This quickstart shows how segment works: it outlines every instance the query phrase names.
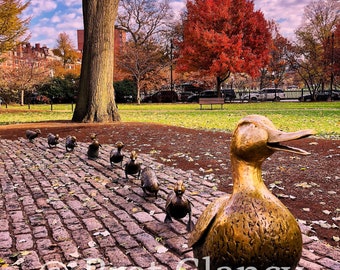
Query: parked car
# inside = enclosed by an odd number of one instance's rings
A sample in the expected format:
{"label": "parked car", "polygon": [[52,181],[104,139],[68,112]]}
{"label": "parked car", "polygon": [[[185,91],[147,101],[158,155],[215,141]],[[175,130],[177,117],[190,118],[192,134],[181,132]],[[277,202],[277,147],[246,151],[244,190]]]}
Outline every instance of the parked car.
{"label": "parked car", "polygon": [[183,92],[178,93],[179,99],[179,101],[183,102],[187,102],[188,98],[189,97],[193,95],[194,94],[193,92],[185,91]]}
{"label": "parked car", "polygon": [[280,100],[285,98],[285,94],[283,90],[278,88],[264,88],[259,91],[259,100],[264,101],[280,101]]}
{"label": "parked car", "polygon": [[332,99],[335,100],[340,100],[340,90],[332,90]]}
{"label": "parked car", "polygon": [[151,95],[147,96],[143,98],[142,102],[163,103],[179,102],[178,101],[179,99],[177,93],[174,91],[159,91]]}
{"label": "parked car", "polygon": [[[316,97],[316,101],[321,101],[336,100],[340,100],[340,91],[338,90],[332,90],[332,94],[330,91],[317,92],[315,96]],[[299,97],[298,99],[300,102],[307,101],[313,101],[313,96],[310,94]]]}
{"label": "parked car", "polygon": [[216,90],[205,90],[203,91],[198,94],[194,94],[190,96],[189,96],[187,101],[190,102],[198,102],[200,97],[201,98],[218,97],[218,94]]}
{"label": "parked car", "polygon": [[230,102],[235,99],[236,99],[236,95],[234,90],[232,89],[222,89],[221,92],[225,102]]}

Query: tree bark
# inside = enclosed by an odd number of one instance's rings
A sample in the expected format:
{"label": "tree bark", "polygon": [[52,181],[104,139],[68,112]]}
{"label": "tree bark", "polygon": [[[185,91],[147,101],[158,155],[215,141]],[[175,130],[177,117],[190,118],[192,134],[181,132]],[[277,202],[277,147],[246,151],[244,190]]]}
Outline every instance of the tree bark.
{"label": "tree bark", "polygon": [[84,40],[83,54],[80,81],[80,86],[75,110],[73,116],[72,121],[79,122],[105,122],[120,121],[120,116],[115,101],[113,83],[114,51],[114,25],[117,14],[119,0],[83,0]]}

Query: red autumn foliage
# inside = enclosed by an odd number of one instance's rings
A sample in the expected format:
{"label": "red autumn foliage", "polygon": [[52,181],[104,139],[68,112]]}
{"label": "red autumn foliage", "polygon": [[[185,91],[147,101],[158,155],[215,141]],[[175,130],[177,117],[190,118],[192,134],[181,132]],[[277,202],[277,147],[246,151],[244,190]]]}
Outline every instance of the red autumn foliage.
{"label": "red autumn foliage", "polygon": [[203,75],[208,75],[215,76],[217,80],[217,89],[220,89],[220,83],[227,79],[231,73],[247,73],[253,76],[258,75],[259,68],[265,65],[268,61],[269,46],[271,37],[269,32],[268,23],[265,19],[261,11],[254,11],[254,5],[252,1],[242,0],[237,1],[229,0],[189,0],[187,3],[187,14],[183,24],[183,41],[179,42],[179,57],[177,61],[177,67],[178,71],[192,72],[193,71],[199,72]]}

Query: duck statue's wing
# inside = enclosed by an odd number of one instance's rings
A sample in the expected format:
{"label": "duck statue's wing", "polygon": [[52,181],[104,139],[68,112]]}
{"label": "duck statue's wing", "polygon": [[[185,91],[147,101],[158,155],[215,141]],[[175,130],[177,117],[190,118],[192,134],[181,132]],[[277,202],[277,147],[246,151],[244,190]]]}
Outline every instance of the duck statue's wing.
{"label": "duck statue's wing", "polygon": [[209,204],[198,219],[193,231],[191,233],[189,237],[188,242],[189,247],[191,247],[196,244],[210,227],[214,220],[216,216],[218,211],[223,207],[229,199],[230,195],[226,195],[217,199]]}

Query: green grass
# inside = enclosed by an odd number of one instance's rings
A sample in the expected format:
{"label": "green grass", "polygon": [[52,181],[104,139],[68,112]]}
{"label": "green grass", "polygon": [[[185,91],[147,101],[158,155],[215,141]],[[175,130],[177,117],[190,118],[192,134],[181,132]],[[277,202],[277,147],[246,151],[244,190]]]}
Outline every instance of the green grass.
{"label": "green grass", "polygon": [[[250,114],[260,114],[268,117],[280,129],[287,131],[293,131],[301,129],[314,129],[319,136],[328,137],[340,137],[340,102],[324,102],[310,103],[288,102],[265,102],[261,103],[237,103],[225,104],[222,111],[219,105],[213,105],[214,110],[210,110],[210,105],[204,106],[204,110],[200,110],[198,104],[119,104],[119,111],[123,122],[150,122],[199,129],[206,129],[223,130],[229,132],[233,130],[237,122],[243,117]],[[9,105],[7,110],[3,105],[0,110],[0,124],[44,121],[59,120],[70,120],[72,116],[71,104],[55,104],[51,112],[51,105],[31,105],[30,110],[25,106],[21,106]]]}

